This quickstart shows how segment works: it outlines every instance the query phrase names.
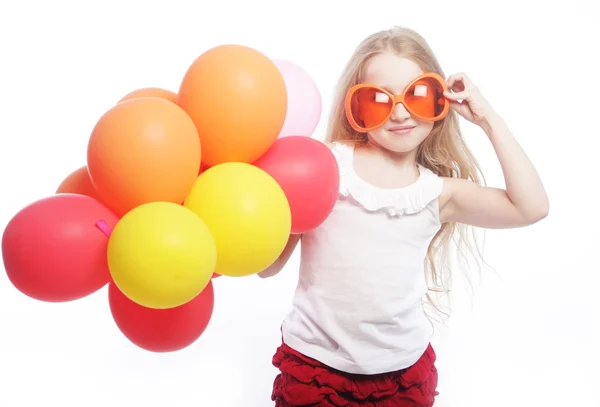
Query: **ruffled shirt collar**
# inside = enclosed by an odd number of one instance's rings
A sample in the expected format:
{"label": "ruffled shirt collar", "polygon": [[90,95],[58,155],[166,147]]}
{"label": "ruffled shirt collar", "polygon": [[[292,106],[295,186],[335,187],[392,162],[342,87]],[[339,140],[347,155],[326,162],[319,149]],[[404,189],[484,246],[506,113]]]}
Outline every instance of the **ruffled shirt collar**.
{"label": "ruffled shirt collar", "polygon": [[391,189],[379,188],[365,181],[355,172],[353,164],[354,156],[354,147],[340,142],[335,142],[332,147],[332,151],[337,160],[340,172],[340,185],[339,192],[343,197],[351,198],[369,212],[386,211],[389,216],[397,216],[415,214],[425,209],[430,202],[438,197],[442,189],[442,179],[430,170],[420,164],[418,167],[420,174],[418,179],[413,183],[405,187]]}

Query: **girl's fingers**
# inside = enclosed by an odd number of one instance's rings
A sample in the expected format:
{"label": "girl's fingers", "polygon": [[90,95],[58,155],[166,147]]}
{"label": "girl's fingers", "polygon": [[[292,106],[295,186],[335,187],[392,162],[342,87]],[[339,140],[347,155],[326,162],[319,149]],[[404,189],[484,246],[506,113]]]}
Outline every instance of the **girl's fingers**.
{"label": "girl's fingers", "polygon": [[464,91],[453,93],[449,91],[445,91],[443,95],[452,101],[457,101],[467,99],[469,95],[469,91]]}
{"label": "girl's fingers", "polygon": [[469,77],[464,73],[458,73],[450,76],[447,80],[447,87],[455,92],[459,92],[472,89],[474,86]]}
{"label": "girl's fingers", "polygon": [[447,80],[447,84],[448,88],[453,89],[458,83],[459,82],[463,82],[464,76],[464,74],[460,73],[456,74],[454,74],[450,76]]}

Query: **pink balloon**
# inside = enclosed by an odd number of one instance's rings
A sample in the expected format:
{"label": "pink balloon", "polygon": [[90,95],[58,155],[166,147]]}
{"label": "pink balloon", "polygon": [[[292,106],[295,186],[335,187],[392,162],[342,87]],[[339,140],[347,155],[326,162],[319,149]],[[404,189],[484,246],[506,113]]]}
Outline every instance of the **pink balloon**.
{"label": "pink balloon", "polygon": [[288,96],[288,107],[285,121],[279,137],[292,136],[312,136],[320,120],[322,111],[322,101],[320,92],[316,84],[307,72],[297,65],[289,61],[283,60],[273,60],[283,77],[286,85]]}

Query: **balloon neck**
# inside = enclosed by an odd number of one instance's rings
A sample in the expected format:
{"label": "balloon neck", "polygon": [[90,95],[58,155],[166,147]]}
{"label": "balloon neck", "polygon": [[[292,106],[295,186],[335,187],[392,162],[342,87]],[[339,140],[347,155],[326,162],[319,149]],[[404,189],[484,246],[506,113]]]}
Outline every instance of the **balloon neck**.
{"label": "balloon neck", "polygon": [[109,238],[112,232],[111,228],[108,225],[104,220],[101,220],[96,222],[96,226]]}

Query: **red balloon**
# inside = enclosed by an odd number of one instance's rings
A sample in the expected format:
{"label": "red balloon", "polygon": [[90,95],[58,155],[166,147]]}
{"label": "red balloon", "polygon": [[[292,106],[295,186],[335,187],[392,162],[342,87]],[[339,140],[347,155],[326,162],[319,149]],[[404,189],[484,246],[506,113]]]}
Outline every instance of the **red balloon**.
{"label": "red balloon", "polygon": [[253,164],[268,173],[279,183],[286,195],[291,209],[292,219],[291,233],[297,234],[309,231],[317,227],[328,218],[337,200],[340,180],[339,169],[336,159],[330,149],[324,144],[318,140],[302,136],[289,136],[276,140],[268,151]]}
{"label": "red balloon", "polygon": [[205,330],[212,316],[214,305],[214,289],[211,281],[200,294],[190,301],[178,307],[166,309],[154,309],[144,307],[130,300],[111,282],[109,286],[109,302],[113,319],[124,336],[134,344],[143,349],[154,352],[171,352],[183,349],[197,340]]}
{"label": "red balloon", "polygon": [[204,163],[201,163],[200,169],[199,171],[199,175],[206,171],[206,170],[210,168],[210,166]]}
{"label": "red balloon", "polygon": [[220,274],[216,273],[213,272],[213,274],[211,278],[212,279],[217,278],[221,276]]}
{"label": "red balloon", "polygon": [[64,302],[76,300],[92,294],[107,284],[111,280],[106,256],[108,237],[95,223],[103,220],[109,228],[114,227],[118,220],[117,216],[99,201],[84,195],[66,193],[51,196],[37,201],[29,205],[16,214],[7,225],[2,238],[2,251],[4,266],[11,282],[22,293],[37,300],[51,302]]}

